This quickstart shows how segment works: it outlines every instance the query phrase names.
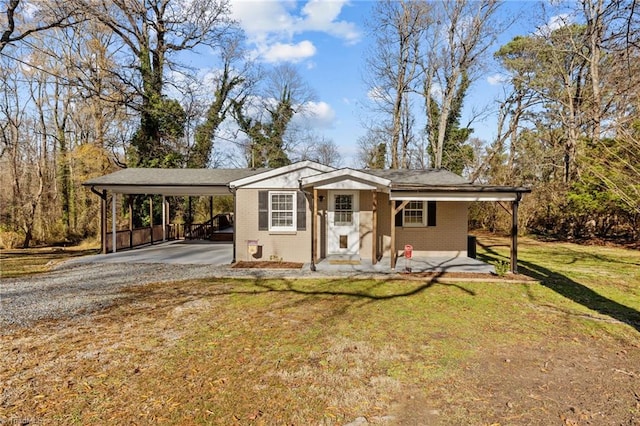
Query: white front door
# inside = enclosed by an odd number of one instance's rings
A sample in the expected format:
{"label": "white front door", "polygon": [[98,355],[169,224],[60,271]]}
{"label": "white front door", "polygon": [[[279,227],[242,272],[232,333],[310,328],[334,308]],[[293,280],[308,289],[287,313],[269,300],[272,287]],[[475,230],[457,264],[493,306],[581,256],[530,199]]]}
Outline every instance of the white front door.
{"label": "white front door", "polygon": [[328,246],[328,254],[340,254],[357,255],[359,252],[360,241],[359,232],[359,191],[328,191],[329,202],[327,242]]}

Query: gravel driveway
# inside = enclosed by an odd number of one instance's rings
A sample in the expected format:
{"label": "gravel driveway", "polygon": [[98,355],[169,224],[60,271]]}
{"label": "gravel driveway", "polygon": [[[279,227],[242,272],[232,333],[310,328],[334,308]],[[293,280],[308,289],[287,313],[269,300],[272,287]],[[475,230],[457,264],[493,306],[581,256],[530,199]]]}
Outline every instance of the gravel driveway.
{"label": "gravel driveway", "polygon": [[124,297],[123,288],[157,282],[167,282],[210,277],[233,277],[270,276],[271,272],[254,270],[252,271],[232,269],[228,266],[210,265],[140,264],[114,263],[92,263],[76,265],[63,265],[48,273],[20,278],[0,279],[0,331],[9,327],[20,327],[27,326],[38,320],[69,317],[105,308],[119,298]]}

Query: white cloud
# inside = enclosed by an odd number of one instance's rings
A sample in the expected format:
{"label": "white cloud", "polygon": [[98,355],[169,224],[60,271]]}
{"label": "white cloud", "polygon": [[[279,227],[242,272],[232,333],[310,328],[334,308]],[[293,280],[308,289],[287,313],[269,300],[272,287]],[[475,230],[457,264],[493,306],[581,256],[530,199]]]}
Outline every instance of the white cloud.
{"label": "white cloud", "polygon": [[[297,42],[294,37],[310,32],[316,32],[325,33],[343,40],[348,44],[357,43],[361,38],[361,34],[356,24],[339,19],[340,14],[345,6],[350,3],[346,0],[309,0],[300,8],[298,2],[283,0],[277,1],[231,0],[232,17],[238,21],[247,35],[249,43],[258,47],[254,50],[255,56],[272,62],[277,61],[296,61],[314,56],[317,51],[309,49],[311,42]],[[281,54],[282,49],[287,51]]]}
{"label": "white cloud", "polygon": [[504,83],[508,80],[506,76],[498,73],[492,75],[487,77],[487,81],[490,85],[494,86],[503,84]]}
{"label": "white cloud", "polygon": [[337,21],[343,7],[348,4],[348,1],[342,0],[334,0],[330,1],[320,0],[309,0],[302,10],[303,18],[297,22],[298,31],[317,31],[326,32],[330,34],[343,39],[348,43],[355,43],[359,41],[361,36],[355,24],[347,21]]}
{"label": "white cloud", "polygon": [[546,24],[539,28],[536,32],[537,35],[548,36],[552,32],[556,30],[565,26],[571,25],[574,21],[573,17],[568,14],[561,14],[552,16]]}
{"label": "white cloud", "polygon": [[314,56],[316,52],[316,47],[309,41],[305,40],[296,44],[275,43],[265,47],[260,56],[262,56],[266,62],[279,62],[283,61],[294,62],[294,63]]}
{"label": "white cloud", "polygon": [[325,129],[332,128],[335,122],[336,117],[336,113],[328,103],[322,101],[318,102],[311,101],[304,104],[303,108],[305,112],[301,115],[295,115],[299,120],[308,126],[315,128],[321,128]]}

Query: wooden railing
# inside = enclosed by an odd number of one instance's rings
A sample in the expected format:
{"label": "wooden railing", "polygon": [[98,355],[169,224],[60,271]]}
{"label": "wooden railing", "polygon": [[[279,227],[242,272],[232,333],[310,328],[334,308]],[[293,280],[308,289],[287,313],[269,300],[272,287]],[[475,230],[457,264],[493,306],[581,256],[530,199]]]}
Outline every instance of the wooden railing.
{"label": "wooden railing", "polygon": [[[136,228],[132,230],[122,230],[116,231],[116,250],[126,249],[158,242],[163,241],[163,229],[162,225],[155,225],[152,227],[146,227]],[[180,238],[180,229],[181,225],[175,224],[168,224],[166,227],[166,240],[174,240]],[[107,252],[113,252],[113,236],[112,232],[107,232],[106,245]]]}
{"label": "wooden railing", "polygon": [[218,214],[208,221],[204,223],[184,225],[184,239],[201,240],[212,240],[215,232],[228,228],[232,226],[227,215],[225,214]]}

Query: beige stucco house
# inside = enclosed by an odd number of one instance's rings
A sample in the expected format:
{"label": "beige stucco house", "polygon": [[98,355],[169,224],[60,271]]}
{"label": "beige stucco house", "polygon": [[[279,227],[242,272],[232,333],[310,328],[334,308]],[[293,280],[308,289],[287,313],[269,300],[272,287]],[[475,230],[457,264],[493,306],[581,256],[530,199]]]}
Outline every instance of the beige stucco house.
{"label": "beige stucco house", "polygon": [[348,168],[337,169],[309,161],[303,161],[229,182],[229,187],[235,193],[236,205],[236,260],[272,259],[315,263],[328,257],[368,259],[374,264],[382,258],[390,258],[393,268],[398,256],[403,256],[406,245],[412,246],[413,256],[466,257],[468,246],[468,208],[471,201],[494,201],[518,203],[525,188],[472,185],[461,177],[442,169],[420,170],[356,170]]}
{"label": "beige stucco house", "polygon": [[[109,251],[109,241],[114,252],[119,245],[114,219],[110,240],[107,234],[107,208],[108,192],[112,193],[112,218],[116,216],[116,198],[118,194],[162,194],[163,218],[157,237],[151,230],[151,241],[166,238],[168,207],[164,196],[179,195],[235,195],[233,247],[235,261],[258,260],[278,260],[311,263],[311,270],[323,259],[362,259],[374,264],[383,259],[388,260],[392,270],[409,245],[414,257],[466,257],[468,253],[468,211],[470,203],[476,201],[490,201],[510,204],[513,217],[511,259],[511,270],[517,273],[517,208],[523,193],[530,192],[529,188],[477,185],[443,169],[417,170],[357,170],[349,168],[335,168],[310,161],[301,161],[281,168],[256,170],[252,169],[126,169],[85,182],[102,200],[102,230],[103,252]],[[128,239],[135,234],[131,229]]]}

